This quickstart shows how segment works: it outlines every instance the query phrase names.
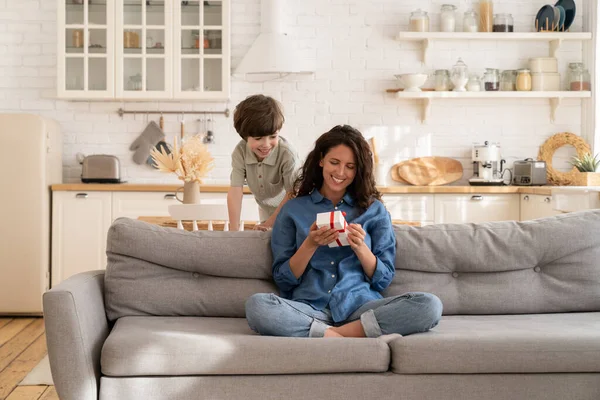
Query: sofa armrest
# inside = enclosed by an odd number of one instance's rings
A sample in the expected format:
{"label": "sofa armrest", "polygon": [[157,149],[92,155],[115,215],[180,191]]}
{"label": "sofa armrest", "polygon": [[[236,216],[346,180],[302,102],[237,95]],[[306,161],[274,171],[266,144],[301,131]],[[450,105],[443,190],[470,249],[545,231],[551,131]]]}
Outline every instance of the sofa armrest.
{"label": "sofa armrest", "polygon": [[101,371],[100,364],[101,349],[110,331],[104,307],[104,270],[80,273],[62,282],[43,295],[43,306],[47,345],[52,375],[57,392],[61,400],[97,400],[99,396],[99,384]]}

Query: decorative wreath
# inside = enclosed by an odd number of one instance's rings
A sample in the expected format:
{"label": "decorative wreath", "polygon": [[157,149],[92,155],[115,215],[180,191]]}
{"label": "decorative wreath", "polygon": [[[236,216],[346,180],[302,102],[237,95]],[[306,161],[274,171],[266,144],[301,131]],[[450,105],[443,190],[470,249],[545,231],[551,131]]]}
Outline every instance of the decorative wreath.
{"label": "decorative wreath", "polygon": [[578,157],[580,157],[591,152],[590,147],[581,137],[572,133],[564,132],[551,136],[540,148],[538,156],[538,159],[546,162],[547,174],[547,179],[550,184],[557,185],[571,185],[575,180],[575,176],[581,173],[574,167],[568,172],[560,172],[553,169],[552,164],[553,155],[557,149],[566,145],[572,145],[576,150]]}

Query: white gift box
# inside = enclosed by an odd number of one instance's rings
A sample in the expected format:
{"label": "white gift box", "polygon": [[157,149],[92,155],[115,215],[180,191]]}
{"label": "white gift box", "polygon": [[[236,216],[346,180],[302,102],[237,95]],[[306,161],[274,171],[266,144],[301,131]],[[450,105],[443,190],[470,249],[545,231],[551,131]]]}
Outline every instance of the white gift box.
{"label": "white gift box", "polygon": [[316,222],[317,228],[327,227],[331,229],[336,229],[339,233],[338,239],[335,241],[329,244],[329,247],[334,247],[349,246],[349,244],[346,229],[347,223],[342,212],[340,211],[334,211],[330,212],[322,213],[317,214]]}

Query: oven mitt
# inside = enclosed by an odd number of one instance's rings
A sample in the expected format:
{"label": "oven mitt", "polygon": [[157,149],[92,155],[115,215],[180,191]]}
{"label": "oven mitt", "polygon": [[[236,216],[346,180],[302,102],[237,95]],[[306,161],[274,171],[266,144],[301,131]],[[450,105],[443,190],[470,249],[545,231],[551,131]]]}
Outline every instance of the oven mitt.
{"label": "oven mitt", "polygon": [[165,136],[163,132],[158,125],[152,120],[145,129],[131,145],[129,150],[135,151],[132,158],[135,163],[140,165],[145,163],[150,155],[151,149],[155,147],[160,141],[164,140]]}

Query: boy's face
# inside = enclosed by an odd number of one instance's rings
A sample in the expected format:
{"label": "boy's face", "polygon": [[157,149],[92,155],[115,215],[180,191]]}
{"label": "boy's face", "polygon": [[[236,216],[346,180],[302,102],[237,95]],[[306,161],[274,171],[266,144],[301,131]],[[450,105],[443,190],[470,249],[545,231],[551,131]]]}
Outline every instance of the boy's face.
{"label": "boy's face", "polygon": [[268,136],[260,137],[253,137],[249,136],[247,140],[249,146],[252,151],[256,156],[259,161],[264,160],[278,144],[279,138],[279,130],[273,134]]}

